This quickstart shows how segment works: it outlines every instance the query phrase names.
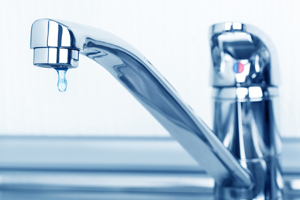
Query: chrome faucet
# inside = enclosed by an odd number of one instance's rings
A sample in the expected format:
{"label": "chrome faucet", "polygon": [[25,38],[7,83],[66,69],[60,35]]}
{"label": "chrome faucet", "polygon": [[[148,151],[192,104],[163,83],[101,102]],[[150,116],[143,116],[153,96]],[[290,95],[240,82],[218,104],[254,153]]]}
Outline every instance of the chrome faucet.
{"label": "chrome faucet", "polygon": [[[212,84],[214,88],[215,105],[214,132],[199,118],[189,106],[182,101],[174,89],[143,55],[134,48],[121,39],[102,30],[74,23],[59,20],[41,19],[33,23],[31,33],[31,47],[34,51],[34,65],[42,67],[55,68],[59,73],[59,84],[64,83],[64,75],[66,70],[78,67],[79,53],[90,58],[102,66],[110,73],[144,106],[203,168],[215,181],[215,199],[281,199],[282,183],[278,156],[280,152],[280,140],[275,119],[274,101],[277,94],[276,62],[269,42],[266,36],[253,27],[239,23],[223,23],[212,26],[210,36],[213,65],[212,72]],[[63,91],[66,88],[60,85]]]}
{"label": "chrome faucet", "polygon": [[[249,191],[239,191],[238,194],[244,193],[242,199],[278,199],[282,198],[283,181],[282,181],[280,164],[278,160],[281,152],[281,142],[278,124],[278,93],[279,77],[278,63],[274,46],[267,36],[253,26],[234,22],[232,23],[226,23],[216,24],[211,27],[210,38],[210,42],[212,61],[212,81],[214,101],[214,123],[213,128],[216,135],[238,160],[243,167],[251,171],[254,184],[250,195]],[[215,188],[215,193],[220,198],[229,199],[233,198],[231,192],[237,192],[236,187],[232,190],[217,184]]]}

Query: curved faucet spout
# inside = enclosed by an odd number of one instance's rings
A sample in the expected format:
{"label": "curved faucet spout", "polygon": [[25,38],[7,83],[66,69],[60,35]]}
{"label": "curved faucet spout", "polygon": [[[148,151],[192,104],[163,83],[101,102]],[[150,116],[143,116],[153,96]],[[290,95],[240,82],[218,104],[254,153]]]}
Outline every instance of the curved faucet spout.
{"label": "curved faucet spout", "polygon": [[182,101],[172,87],[144,56],[131,46],[114,35],[98,29],[69,22],[46,19],[41,19],[33,22],[31,33],[31,48],[34,49],[34,65],[59,69],[73,68],[77,66],[79,58],[78,53],[82,54],[90,58],[101,65],[108,71],[144,106],[183,147],[215,180],[219,185],[232,185],[242,187],[250,187],[252,183],[251,173],[244,169],[235,158],[206,125],[202,120],[197,117],[187,104]]}

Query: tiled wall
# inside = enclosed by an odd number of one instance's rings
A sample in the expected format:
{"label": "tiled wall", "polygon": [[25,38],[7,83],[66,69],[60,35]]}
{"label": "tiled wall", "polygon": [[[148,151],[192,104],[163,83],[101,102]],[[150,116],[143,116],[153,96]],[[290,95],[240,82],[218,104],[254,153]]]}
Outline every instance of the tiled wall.
{"label": "tiled wall", "polygon": [[189,0],[86,0],[82,1],[78,0],[1,0],[0,7],[0,134],[37,135],[75,135],[164,136],[168,134],[134,98],[102,68],[85,57],[80,57],[79,69],[69,70],[67,75],[69,84],[67,92],[63,93],[58,92],[56,86],[57,76],[54,70],[38,68],[32,65],[32,50],[29,49],[30,27],[33,21],[40,18],[51,18],[67,20],[89,25],[109,31],[129,42],[144,54],[169,81],[202,118],[211,126],[212,122],[212,112],[211,89],[209,85],[209,75],[210,59],[208,37],[208,28],[211,24],[226,21],[239,21],[255,25],[269,35],[276,47],[281,68],[281,122],[282,136],[300,136],[300,64],[298,59],[300,55],[300,1],[284,0],[280,1],[276,0],[214,0],[209,1]]}

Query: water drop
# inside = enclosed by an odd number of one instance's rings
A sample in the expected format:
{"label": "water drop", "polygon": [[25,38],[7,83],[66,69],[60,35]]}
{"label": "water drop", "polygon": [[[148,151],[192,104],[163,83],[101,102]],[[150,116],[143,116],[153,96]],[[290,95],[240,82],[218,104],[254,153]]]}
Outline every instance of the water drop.
{"label": "water drop", "polygon": [[68,68],[56,68],[56,70],[58,74],[58,81],[57,86],[59,91],[61,92],[65,92],[67,88],[66,71],[67,73]]}

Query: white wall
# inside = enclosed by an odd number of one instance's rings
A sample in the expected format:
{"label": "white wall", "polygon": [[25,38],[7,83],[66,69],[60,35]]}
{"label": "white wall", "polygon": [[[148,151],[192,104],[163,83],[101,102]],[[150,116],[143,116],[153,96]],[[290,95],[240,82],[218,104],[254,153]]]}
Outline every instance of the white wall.
{"label": "white wall", "polygon": [[77,22],[104,29],[117,35],[129,42],[143,53],[169,81],[178,91],[181,95],[208,124],[212,124],[212,104],[210,95],[209,76],[210,59],[208,37],[208,28],[211,24],[226,21],[239,21],[257,26],[269,35],[277,48],[281,70],[282,85],[281,91],[282,134],[288,136],[300,136],[300,68],[298,60],[300,53],[298,46],[300,42],[300,1],[276,0],[216,0],[212,1],[186,0],[118,0],[8,0],[0,0],[0,104],[0,134],[39,135],[115,135],[164,136],[168,134],[133,97],[102,68],[92,61],[84,57],[80,57],[79,69],[69,70],[67,75],[69,86],[67,92],[63,93],[58,92],[56,86],[57,77],[54,70],[39,68],[32,66],[32,50],[29,49],[30,27],[33,21],[40,18],[54,18]]}

